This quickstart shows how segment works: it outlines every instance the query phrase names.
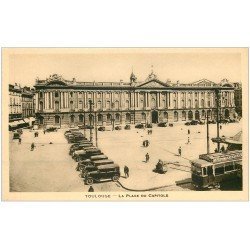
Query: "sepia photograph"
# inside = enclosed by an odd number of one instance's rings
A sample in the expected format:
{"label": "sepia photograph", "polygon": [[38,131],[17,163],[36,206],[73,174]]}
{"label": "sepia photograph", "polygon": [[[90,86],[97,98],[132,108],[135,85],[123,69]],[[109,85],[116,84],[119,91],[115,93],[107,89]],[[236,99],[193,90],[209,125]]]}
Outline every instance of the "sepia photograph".
{"label": "sepia photograph", "polygon": [[248,194],[248,57],[248,48],[242,48],[59,48],[2,48],[2,61],[3,82],[2,86],[4,143],[3,168],[4,199],[9,200],[130,200],[248,200]]}

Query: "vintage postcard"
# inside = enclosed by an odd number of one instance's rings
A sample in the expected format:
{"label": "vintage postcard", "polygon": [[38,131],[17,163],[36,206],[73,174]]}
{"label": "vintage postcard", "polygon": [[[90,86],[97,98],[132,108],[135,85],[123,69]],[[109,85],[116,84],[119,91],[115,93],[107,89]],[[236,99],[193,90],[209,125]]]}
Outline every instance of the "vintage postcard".
{"label": "vintage postcard", "polygon": [[248,48],[2,48],[2,200],[25,200],[114,201],[248,201]]}

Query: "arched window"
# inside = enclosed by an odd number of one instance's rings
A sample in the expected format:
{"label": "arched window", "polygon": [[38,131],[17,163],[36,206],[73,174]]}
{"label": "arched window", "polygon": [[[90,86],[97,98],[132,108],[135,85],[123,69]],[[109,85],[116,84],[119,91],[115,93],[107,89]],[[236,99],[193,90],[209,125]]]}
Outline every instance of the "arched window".
{"label": "arched window", "polygon": [[181,102],[182,104],[182,108],[185,108],[185,104],[183,99]]}
{"label": "arched window", "polygon": [[55,101],[55,110],[57,110],[58,112],[59,108],[59,102],[57,101]]}
{"label": "arched window", "polygon": [[192,103],[190,98],[188,101],[188,108],[191,108],[191,105]]}
{"label": "arched window", "polygon": [[115,103],[115,109],[119,109],[119,101],[116,100]]}
{"label": "arched window", "polygon": [[196,98],[195,101],[195,108],[199,108],[198,100]]}
{"label": "arched window", "polygon": [[60,124],[60,116],[55,116],[55,124]]}
{"label": "arched window", "polygon": [[55,92],[55,96],[56,98],[59,97],[59,93],[57,92]]}
{"label": "arched window", "polygon": [[81,124],[84,120],[84,117],[81,113],[79,116],[79,121]]}
{"label": "arched window", "polygon": [[70,122],[73,123],[74,123],[75,119],[75,117],[76,116],[72,115],[70,117]]}
{"label": "arched window", "polygon": [[126,121],[125,119],[126,123],[130,123],[131,121],[131,117],[129,113],[126,113],[126,119],[125,117]]}
{"label": "arched window", "polygon": [[201,108],[204,108],[204,99],[202,99],[201,102]]}
{"label": "arched window", "polygon": [[212,118],[211,115],[211,110],[208,110],[207,113],[208,118],[212,119],[210,118]]}
{"label": "arched window", "polygon": [[143,108],[144,106],[144,102],[141,98],[140,103],[140,108]]}
{"label": "arched window", "polygon": [[168,113],[166,112],[163,113],[164,121],[167,122],[168,120]]}
{"label": "arched window", "polygon": [[43,92],[40,92],[40,98],[43,98]]}
{"label": "arched window", "polygon": [[182,121],[185,121],[186,119],[186,112],[184,111],[182,111]]}
{"label": "arched window", "polygon": [[73,92],[70,92],[70,97],[73,97]]}
{"label": "arched window", "polygon": [[73,101],[70,101],[70,109],[73,110]]}
{"label": "arched window", "polygon": [[174,100],[174,108],[177,108],[177,102],[178,101]]}
{"label": "arched window", "polygon": [[125,107],[127,109],[129,109],[129,102],[130,101],[126,100]]}
{"label": "arched window", "polygon": [[39,106],[39,110],[42,111],[43,111],[43,103],[44,102],[40,101]]}
{"label": "arched window", "polygon": [[94,124],[94,115],[90,114],[89,117],[89,124],[93,126]]}
{"label": "arched window", "polygon": [[39,120],[39,124],[42,125],[44,124],[44,117],[40,116],[38,120]]}
{"label": "arched window", "polygon": [[177,122],[178,120],[178,112],[176,110],[174,113],[174,121]]}
{"label": "arched window", "polygon": [[98,114],[97,118],[98,122],[98,125],[102,125],[103,119],[103,115],[102,114]]}
{"label": "arched window", "polygon": [[97,104],[97,109],[100,110],[101,108],[101,101],[98,101]]}
{"label": "arched window", "polygon": [[142,122],[146,122],[146,114],[144,113],[143,112],[141,116]]}
{"label": "arched window", "polygon": [[120,114],[116,113],[118,114],[115,114],[115,122],[118,123],[120,122]]}
{"label": "arched window", "polygon": [[202,110],[202,119],[205,119],[205,110]]}
{"label": "arched window", "polygon": [[109,111],[111,107],[110,102],[111,101],[107,101],[106,103],[106,107]]}
{"label": "arched window", "polygon": [[196,110],[195,113],[195,120],[200,120],[200,115],[198,110]]}
{"label": "arched window", "polygon": [[193,118],[193,112],[190,110],[188,113],[188,120],[192,120]]}
{"label": "arched window", "polygon": [[110,123],[112,119],[112,115],[111,114],[107,114],[107,123]]}

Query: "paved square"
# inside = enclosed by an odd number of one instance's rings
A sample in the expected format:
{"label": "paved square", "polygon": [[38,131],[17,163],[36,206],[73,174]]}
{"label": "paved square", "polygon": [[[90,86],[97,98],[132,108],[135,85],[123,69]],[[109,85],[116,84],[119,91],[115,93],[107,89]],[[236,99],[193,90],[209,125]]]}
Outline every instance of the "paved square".
{"label": "paved square", "polygon": [[[147,135],[147,129],[143,130],[133,128],[130,130],[112,131],[98,132],[98,146],[109,158],[120,165],[122,174],[120,181],[124,186],[130,189],[140,190],[149,189],[156,187],[169,186],[161,188],[160,190],[184,190],[183,188],[175,186],[176,181],[187,179],[191,177],[188,166],[190,166],[189,160],[197,158],[199,154],[206,153],[206,125],[188,126],[174,123],[174,127],[154,127],[152,135]],[[63,136],[65,129],[61,129],[56,132],[43,134],[42,130],[39,130],[39,137],[34,139],[34,131],[24,130],[22,137],[22,144],[12,140],[12,134],[10,131],[10,191],[33,192],[86,192],[88,188],[79,176],[79,172],[75,170],[76,164],[68,153],[70,145]],[[182,167],[170,168],[166,174],[157,174],[152,171],[159,159],[164,161],[175,162],[188,167],[186,168]],[[118,183],[110,182],[102,182],[93,184],[95,191],[125,191]],[[239,123],[224,125],[220,133],[221,135],[232,136],[241,130],[241,122]],[[128,166],[130,170],[130,178],[124,179],[123,169],[124,165]],[[210,125],[210,138],[216,137],[216,125]],[[142,142],[147,139],[151,142],[148,148],[142,147]],[[217,145],[210,142],[210,152],[214,151]],[[150,156],[150,161],[145,164],[145,155],[148,152]],[[30,151],[31,142],[35,142],[36,147],[34,151]],[[182,157],[177,155],[179,146],[182,146]],[[191,144],[187,144],[189,135]],[[188,129],[190,129],[190,135],[186,134]],[[89,136],[89,130],[87,130],[87,136]]]}

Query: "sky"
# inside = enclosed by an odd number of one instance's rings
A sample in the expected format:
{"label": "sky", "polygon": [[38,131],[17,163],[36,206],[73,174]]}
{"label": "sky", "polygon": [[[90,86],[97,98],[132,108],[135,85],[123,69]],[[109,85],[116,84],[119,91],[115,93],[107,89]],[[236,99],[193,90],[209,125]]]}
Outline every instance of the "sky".
{"label": "sky", "polygon": [[144,81],[151,72],[152,68],[158,79],[164,82],[169,78],[172,82],[189,83],[205,78],[214,82],[219,82],[225,78],[232,82],[241,81],[241,54],[238,52],[232,52],[227,53],[219,51],[215,53],[207,52],[193,52],[183,53],[179,51],[173,53],[166,50],[156,50],[149,52],[145,50],[141,51],[120,51],[111,53],[106,51],[89,51],[86,53],[72,51],[51,53],[40,51],[37,53],[29,52],[31,53],[12,53],[9,57],[9,84],[17,83],[23,86],[33,86],[37,77],[42,80],[53,74],[58,74],[67,80],[71,80],[76,77],[76,81],[109,81],[114,82],[122,80],[128,83],[132,68],[138,81]]}

